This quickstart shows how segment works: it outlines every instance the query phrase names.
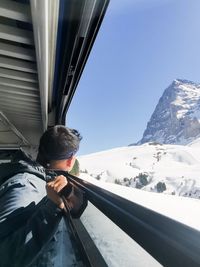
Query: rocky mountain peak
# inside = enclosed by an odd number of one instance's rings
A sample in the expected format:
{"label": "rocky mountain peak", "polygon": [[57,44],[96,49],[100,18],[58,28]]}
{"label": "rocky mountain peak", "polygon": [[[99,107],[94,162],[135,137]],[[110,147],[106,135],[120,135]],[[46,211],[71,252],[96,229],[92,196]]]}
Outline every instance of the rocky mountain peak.
{"label": "rocky mountain peak", "polygon": [[168,144],[186,144],[190,142],[200,136],[200,84],[195,83],[187,80],[175,79],[168,88],[166,88],[155,109],[148,123],[145,131],[142,138],[138,143],[139,144],[150,142],[156,142]]}

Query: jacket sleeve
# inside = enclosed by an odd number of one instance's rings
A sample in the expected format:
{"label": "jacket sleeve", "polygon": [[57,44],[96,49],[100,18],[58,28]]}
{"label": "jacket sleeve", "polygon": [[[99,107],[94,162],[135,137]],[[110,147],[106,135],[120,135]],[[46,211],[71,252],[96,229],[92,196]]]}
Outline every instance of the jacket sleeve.
{"label": "jacket sleeve", "polygon": [[[0,266],[9,267],[27,267],[35,260],[42,251],[45,246],[50,240],[56,232],[59,223],[62,217],[62,211],[50,200],[45,195],[41,199],[42,194],[33,183],[27,180],[20,179],[20,183],[18,179],[6,185],[6,186],[0,194]],[[38,203],[38,197],[39,196],[40,200]]]}

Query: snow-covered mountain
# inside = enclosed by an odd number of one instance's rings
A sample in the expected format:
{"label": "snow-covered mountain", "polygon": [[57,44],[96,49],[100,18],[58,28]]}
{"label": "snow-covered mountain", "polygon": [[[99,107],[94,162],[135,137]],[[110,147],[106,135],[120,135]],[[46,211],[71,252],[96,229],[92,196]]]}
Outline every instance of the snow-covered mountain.
{"label": "snow-covered mountain", "polygon": [[[78,157],[81,169],[80,177],[107,190],[173,219],[198,230],[200,229],[200,224],[197,216],[198,216],[200,193],[200,85],[184,80],[175,80],[165,91],[158,104],[144,133],[141,143],[133,146],[122,147]],[[133,266],[144,267],[160,267],[161,265],[141,248],[140,246],[124,233],[90,203],[81,218],[81,219],[107,263],[111,267],[115,267],[124,266],[129,267]]]}
{"label": "snow-covered mountain", "polygon": [[[107,190],[173,219],[198,230],[200,229],[200,224],[197,216],[198,216],[200,193],[200,152],[200,112],[200,86],[191,82],[180,80],[175,80],[165,91],[158,104],[144,133],[141,143],[133,146],[122,147],[78,157],[81,169],[79,177]],[[141,248],[140,246],[124,233],[90,203],[81,218],[84,225],[102,254],[107,263],[111,267],[127,266],[150,267],[160,267],[161,265]]]}
{"label": "snow-covered mountain", "polygon": [[186,144],[197,138],[200,134],[200,84],[197,84],[190,81],[177,79],[173,81],[171,85],[165,90],[156,107],[153,113],[141,140],[137,144],[142,144],[148,142],[158,142],[164,144]]}
{"label": "snow-covered mountain", "polygon": [[147,191],[170,194],[172,195],[185,196],[200,199],[200,155],[199,151],[200,143],[200,139],[197,140],[188,145],[164,145],[153,143],[146,143],[142,145],[117,148],[84,156],[79,157],[81,172],[80,177],[84,177],[85,174],[102,181],[123,185],[129,187],[143,189]]}

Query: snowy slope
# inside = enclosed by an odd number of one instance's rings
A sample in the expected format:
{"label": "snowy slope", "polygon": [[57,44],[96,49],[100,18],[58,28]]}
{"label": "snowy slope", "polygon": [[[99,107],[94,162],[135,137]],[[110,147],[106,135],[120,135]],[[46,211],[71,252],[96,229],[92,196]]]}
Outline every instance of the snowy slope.
{"label": "snowy slope", "polygon": [[[200,224],[198,211],[200,210],[200,155],[199,151],[200,147],[200,138],[187,146],[173,145],[144,144],[140,146],[123,147],[101,152],[79,157],[81,169],[80,177],[112,192],[139,204],[187,225],[200,231]],[[90,204],[82,216],[81,219],[108,264],[109,267],[130,267],[134,266],[139,267],[155,267],[162,266],[128,236],[93,206]],[[162,194],[158,192],[157,183],[164,183],[166,187]],[[142,177],[141,173],[146,175],[146,180],[143,178],[140,182],[138,177]],[[145,181],[149,182],[143,186]],[[137,187],[141,189],[133,188]]]}
{"label": "snowy slope", "polygon": [[197,138],[200,134],[200,85],[190,81],[177,79],[173,81],[171,85],[165,90],[156,107],[153,113],[145,131],[144,132],[143,137],[139,143],[140,144],[154,141],[167,144],[186,144],[192,141]]}
{"label": "snowy slope", "polygon": [[79,157],[81,169],[81,173],[87,173],[92,177],[102,181],[124,185],[129,187],[138,188],[148,191],[155,192],[161,192],[174,195],[191,197],[199,199],[200,197],[200,155],[199,151],[200,141],[196,140],[197,141],[186,146],[176,145],[161,145],[152,143],[148,143],[138,146],[123,147],[101,152]]}

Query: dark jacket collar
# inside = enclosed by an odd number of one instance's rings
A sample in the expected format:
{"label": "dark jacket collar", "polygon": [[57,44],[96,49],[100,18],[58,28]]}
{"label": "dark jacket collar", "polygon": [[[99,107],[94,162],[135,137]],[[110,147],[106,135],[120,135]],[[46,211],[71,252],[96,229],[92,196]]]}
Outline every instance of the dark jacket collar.
{"label": "dark jacket collar", "polygon": [[0,185],[5,181],[11,177],[17,174],[27,172],[35,175],[43,180],[46,180],[46,175],[45,168],[35,161],[34,161],[29,157],[25,154],[23,154],[23,157],[18,156],[18,158],[15,157],[11,162],[7,163],[1,163],[0,166]]}

